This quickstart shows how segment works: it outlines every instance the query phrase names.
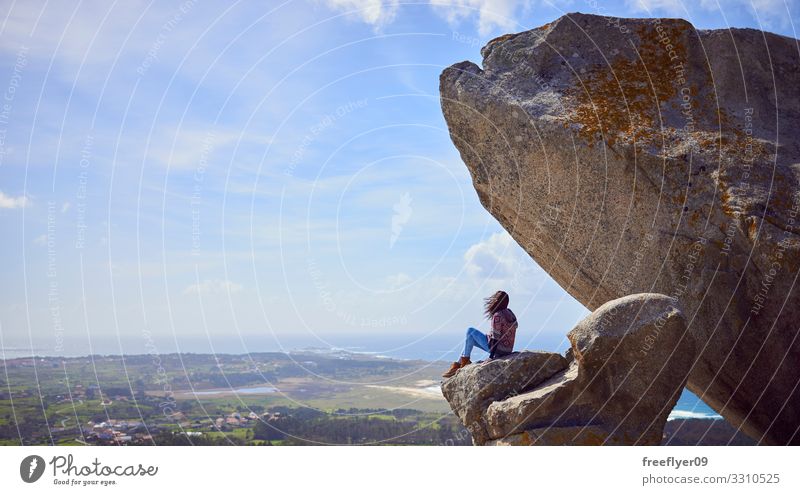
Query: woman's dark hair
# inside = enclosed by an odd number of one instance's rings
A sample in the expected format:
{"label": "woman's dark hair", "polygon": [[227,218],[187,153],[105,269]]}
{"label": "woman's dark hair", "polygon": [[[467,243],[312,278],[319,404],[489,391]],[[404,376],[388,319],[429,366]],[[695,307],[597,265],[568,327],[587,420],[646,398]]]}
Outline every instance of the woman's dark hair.
{"label": "woman's dark hair", "polygon": [[509,297],[507,293],[503,291],[498,291],[491,296],[485,299],[485,316],[490,317],[495,313],[500,310],[507,308],[509,301]]}

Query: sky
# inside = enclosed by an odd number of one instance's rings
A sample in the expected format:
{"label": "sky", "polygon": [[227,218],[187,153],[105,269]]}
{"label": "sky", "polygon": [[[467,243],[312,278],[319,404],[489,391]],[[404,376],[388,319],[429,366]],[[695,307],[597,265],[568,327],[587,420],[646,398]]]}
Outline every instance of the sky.
{"label": "sky", "polygon": [[481,299],[503,287],[521,323],[517,347],[564,349],[565,335],[587,312],[523,252],[479,203],[468,174],[448,136],[438,101],[438,75],[445,67],[462,60],[480,61],[479,48],[496,35],[531,29],[572,11],[633,17],[662,16],[686,18],[699,28],[756,27],[797,38],[798,0],[450,1],[349,0],[218,2],[200,0],[134,2],[1,2],[0,13],[0,259],[0,349],[36,349],[38,353],[136,352],[159,345],[161,350],[200,350],[196,342],[237,342],[245,351],[296,345],[342,346],[387,339],[454,352],[467,326],[485,329]]}

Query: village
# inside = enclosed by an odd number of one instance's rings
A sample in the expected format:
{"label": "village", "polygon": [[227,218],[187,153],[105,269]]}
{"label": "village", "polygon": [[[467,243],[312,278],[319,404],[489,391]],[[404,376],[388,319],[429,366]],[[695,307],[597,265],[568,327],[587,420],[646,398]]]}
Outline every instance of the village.
{"label": "village", "polygon": [[67,426],[53,427],[50,432],[54,439],[61,438],[72,438],[77,444],[92,445],[152,445],[157,435],[170,434],[194,439],[213,433],[224,435],[230,434],[239,429],[252,430],[258,422],[276,422],[282,419],[281,411],[267,412],[260,415],[252,411],[245,413],[234,411],[225,415],[208,419],[190,419],[182,412],[175,412],[164,417],[162,422],[145,422],[140,419],[109,419],[97,422],[90,420],[79,428]]}

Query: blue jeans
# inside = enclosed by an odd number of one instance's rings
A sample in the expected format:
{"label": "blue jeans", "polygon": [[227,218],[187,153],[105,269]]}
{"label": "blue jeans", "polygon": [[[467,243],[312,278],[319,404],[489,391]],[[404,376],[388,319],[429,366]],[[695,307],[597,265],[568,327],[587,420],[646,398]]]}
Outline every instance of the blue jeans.
{"label": "blue jeans", "polygon": [[466,330],[466,338],[465,347],[461,357],[470,357],[473,347],[477,347],[489,353],[489,344],[487,335],[474,328],[471,327]]}

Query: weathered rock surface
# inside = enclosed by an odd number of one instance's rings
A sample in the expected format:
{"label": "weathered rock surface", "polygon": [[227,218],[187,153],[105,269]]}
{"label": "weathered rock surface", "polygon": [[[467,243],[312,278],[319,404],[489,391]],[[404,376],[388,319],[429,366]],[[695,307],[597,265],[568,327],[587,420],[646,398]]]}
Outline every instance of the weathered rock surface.
{"label": "weathered rock surface", "polygon": [[609,432],[601,427],[589,425],[591,426],[557,427],[547,427],[528,430],[522,433],[508,436],[500,439],[487,441],[486,445],[499,446],[562,446],[575,445],[590,446],[611,444],[609,440]]}
{"label": "weathered rock surface", "polygon": [[[686,329],[686,322],[674,299],[658,294],[636,294],[609,302],[581,321],[569,334],[575,359],[568,366],[565,359],[553,354],[524,352],[501,362],[469,366],[444,383],[442,389],[453,410],[472,433],[475,444],[547,445],[660,444],[664,425],[684,386],[695,355],[695,342]],[[505,374],[513,368],[514,374]]]}
{"label": "weathered rock surface", "polygon": [[800,443],[800,289],[795,282],[800,271],[800,90],[800,60],[798,40],[749,29],[697,31],[688,22],[676,19],[620,19],[572,13],[538,29],[497,38],[482,49],[483,67],[464,61],[445,70],[440,77],[441,104],[453,140],[470,171],[480,201],[526,251],[568,292],[593,311],[610,300],[641,292],[657,292],[678,298],[697,344],[697,356],[687,386],[733,424],[758,441],[771,444]]}
{"label": "weathered rock surface", "polygon": [[564,357],[556,353],[523,351],[506,357],[468,366],[461,370],[453,377],[442,384],[442,392],[461,421],[470,432],[475,443],[482,444],[489,438],[483,416],[488,406],[494,401],[501,400],[533,388],[560,371],[567,368],[567,362]]}

